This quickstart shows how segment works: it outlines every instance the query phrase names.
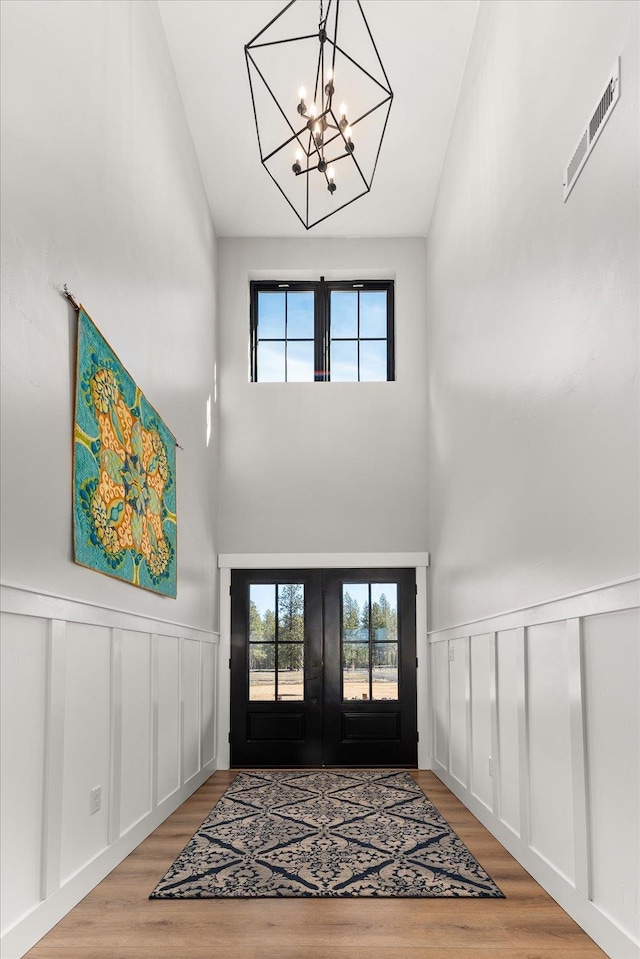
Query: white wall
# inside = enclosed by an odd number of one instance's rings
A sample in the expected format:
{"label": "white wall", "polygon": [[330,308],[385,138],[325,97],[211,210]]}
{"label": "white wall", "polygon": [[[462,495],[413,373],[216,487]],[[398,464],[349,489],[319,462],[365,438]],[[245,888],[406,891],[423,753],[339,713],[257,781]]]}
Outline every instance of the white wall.
{"label": "white wall", "polygon": [[[214,405],[211,441],[206,438],[207,400],[214,400],[216,239],[156,3],[134,0],[81,2],[2,2],[2,581],[2,732],[3,956],[16,957],[52,925],[215,768],[214,688],[216,683],[217,411]],[[177,451],[179,539],[177,600],[170,600],[76,566],[72,561],[71,482],[75,315],[59,293],[64,283],[76,294],[185,449]],[[102,786],[102,810],[89,816],[89,790]]]}
{"label": "white wall", "polygon": [[[525,1],[482,3],[427,241],[427,287],[429,406],[429,533],[432,628],[440,628],[622,578],[639,570],[639,506],[638,253],[638,3],[610,0],[541,3]],[[563,204],[563,171],[618,54],[622,57],[621,97],[568,200]]]}
{"label": "white wall", "polygon": [[[482,2],[427,243],[427,291],[429,406],[429,516],[431,647],[436,772],[614,959],[640,956],[639,822],[640,795],[639,540],[639,470],[638,285],[639,191],[638,4],[634,2],[520,2]],[[619,56],[621,60],[621,97],[567,202],[563,205],[563,170]]]}
{"label": "white wall", "polygon": [[[223,239],[219,240],[221,395],[221,486],[220,546],[221,552],[293,552],[418,551],[426,549],[426,518],[422,496],[426,482],[426,436],[424,239],[348,240],[300,239]],[[395,279],[396,333],[396,381],[391,383],[315,383],[253,384],[249,382],[249,280],[263,278],[319,278],[322,274],[327,279],[356,278]]]}
{"label": "white wall", "polygon": [[[2,580],[211,629],[215,620],[215,545],[216,505],[215,423],[212,444],[206,445],[206,404],[214,386],[215,236],[199,171],[156,4],[137,0],[114,3],[104,0],[89,3],[12,0],[2,3]],[[58,292],[67,282],[183,447],[177,451],[179,536],[177,600],[165,599],[75,566],[71,560],[71,449],[76,321],[74,312]]]}

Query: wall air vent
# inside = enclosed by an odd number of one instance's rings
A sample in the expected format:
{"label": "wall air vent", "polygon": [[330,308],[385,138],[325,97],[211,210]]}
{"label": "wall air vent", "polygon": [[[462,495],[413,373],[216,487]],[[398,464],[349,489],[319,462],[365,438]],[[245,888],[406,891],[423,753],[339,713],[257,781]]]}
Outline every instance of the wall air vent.
{"label": "wall air vent", "polygon": [[618,58],[610,74],[603,92],[591,116],[585,126],[569,161],[565,168],[564,185],[564,201],[566,201],[610,115],[620,96],[620,58]]}

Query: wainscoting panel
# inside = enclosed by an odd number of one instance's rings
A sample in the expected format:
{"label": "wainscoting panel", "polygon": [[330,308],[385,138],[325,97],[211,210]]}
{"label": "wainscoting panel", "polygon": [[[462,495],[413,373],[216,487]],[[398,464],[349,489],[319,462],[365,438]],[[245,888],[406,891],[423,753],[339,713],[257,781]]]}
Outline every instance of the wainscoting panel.
{"label": "wainscoting panel", "polygon": [[527,637],[528,663],[527,677],[530,801],[530,831],[532,848],[572,883],[574,879],[573,815],[566,626],[562,621],[529,628]]}
{"label": "wainscoting panel", "polygon": [[200,643],[184,639],[181,642],[181,673],[182,679],[181,690],[182,738],[182,781],[187,782],[198,773],[200,766],[200,685],[199,669]]}
{"label": "wainscoting panel", "polygon": [[450,699],[450,771],[463,787],[468,785],[469,764],[468,759],[468,735],[467,710],[470,704],[467,690],[469,673],[468,666],[468,642],[465,638],[450,641],[449,646],[451,660],[449,675]]}
{"label": "wainscoting panel", "polygon": [[201,754],[201,764],[206,765],[212,761],[215,756],[216,742],[216,693],[217,677],[216,673],[217,659],[217,647],[204,643],[201,647],[201,675],[202,679],[201,690],[202,717]]}
{"label": "wainscoting panel", "polygon": [[[429,646],[433,688],[434,770],[440,778],[613,959],[637,959],[640,955],[640,840],[638,818],[640,803],[640,576],[522,609],[509,611],[480,621],[429,633]],[[493,760],[489,776],[488,756]]]}
{"label": "wainscoting panel", "polygon": [[[216,770],[215,696],[219,639],[218,634],[3,584],[0,597],[2,688],[2,869],[3,903],[1,951],[3,959],[18,959]],[[99,809],[90,806],[91,791],[100,788]]]}
{"label": "wainscoting panel", "polygon": [[157,792],[158,802],[162,802],[179,788],[181,772],[180,737],[180,640],[175,637],[161,635],[157,637],[158,651],[158,718],[157,741]]}
{"label": "wainscoting panel", "polygon": [[500,759],[498,775],[498,808],[493,810],[516,835],[520,834],[519,756],[518,749],[518,700],[517,693],[518,661],[518,630],[506,630],[496,633],[497,651],[497,718]]}
{"label": "wainscoting panel", "polygon": [[121,784],[120,818],[118,834],[125,832],[151,811],[151,758],[152,709],[151,636],[147,633],[137,633],[123,630],[122,645],[122,677],[121,766],[120,780]]}
{"label": "wainscoting panel", "polygon": [[[1,802],[1,887],[3,891],[3,920],[10,926],[40,902],[41,879],[40,856],[43,837],[42,828],[42,801],[44,784],[47,634],[47,622],[7,614],[2,620],[2,640],[0,646],[0,667],[2,707],[6,714],[14,717],[13,722],[3,721],[1,725],[1,748],[3,768]],[[16,735],[16,722],[20,727],[20,736]]]}
{"label": "wainscoting panel", "polygon": [[447,768],[449,767],[449,680],[448,643],[444,642],[432,646],[431,651],[432,694],[434,714],[433,720],[434,738],[434,754],[438,763]]}
{"label": "wainscoting panel", "polygon": [[491,810],[493,792],[489,761],[494,759],[492,754],[491,707],[491,686],[490,682],[492,634],[475,637],[471,647],[471,751],[472,757],[471,788],[474,796]]}
{"label": "wainscoting panel", "polygon": [[[640,672],[640,610],[632,609],[606,615],[587,618],[583,625],[583,636],[586,720],[586,745],[590,815],[589,834],[592,900],[604,914],[617,918],[621,927],[630,937],[640,940],[640,900],[637,894],[638,866],[634,852],[640,848],[640,804],[637,763],[640,720],[640,699],[638,695],[638,676]],[[616,737],[615,749],[611,745],[611,732]]]}
{"label": "wainscoting panel", "polygon": [[[62,815],[60,857],[60,883],[63,884],[106,847],[108,832],[110,766],[111,666],[110,629],[87,624],[68,623],[66,627],[66,657],[62,800]],[[101,790],[102,801],[100,810],[92,815],[90,811],[90,791],[98,786]]]}

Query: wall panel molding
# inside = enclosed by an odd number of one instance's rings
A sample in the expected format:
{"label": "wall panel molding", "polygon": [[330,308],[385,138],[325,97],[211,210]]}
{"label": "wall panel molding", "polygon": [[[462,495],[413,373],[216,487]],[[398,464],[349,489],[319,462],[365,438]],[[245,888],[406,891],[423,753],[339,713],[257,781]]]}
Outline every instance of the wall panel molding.
{"label": "wall panel molding", "polygon": [[581,591],[515,609],[493,614],[485,618],[429,631],[429,642],[439,642],[464,637],[484,634],[491,631],[499,631],[536,625],[627,609],[640,606],[640,572],[632,576],[616,581],[587,588]]}
{"label": "wall panel molding", "polygon": [[[603,785],[589,759],[589,743],[586,732],[591,715],[585,684],[584,630],[597,623],[600,644],[615,633],[619,650],[626,650],[603,680],[592,667],[589,680],[599,694],[600,732],[610,747],[607,754],[616,756],[615,776],[628,778],[616,788],[627,789],[634,779],[627,766],[638,762],[640,740],[632,714],[640,693],[633,661],[637,656],[637,618],[628,611],[640,609],[640,576],[532,606],[461,626],[429,633],[430,671],[436,682],[451,684],[454,662],[440,651],[473,647],[474,637],[490,634],[491,663],[485,689],[477,689],[478,678],[471,673],[472,656],[466,655],[466,685],[473,707],[474,695],[488,697],[491,705],[491,734],[486,743],[493,758],[492,810],[473,793],[473,776],[465,786],[452,771],[452,731],[467,723],[467,770],[471,767],[476,729],[469,729],[469,703],[449,696],[447,709],[435,689],[431,698],[432,728],[445,731],[450,741],[433,754],[432,767],[436,774],[536,879],[613,959],[639,959],[640,933],[629,921],[629,902],[637,901],[638,892],[628,880],[624,893],[627,903],[614,899],[614,908],[599,908],[593,893],[594,868],[601,884],[612,884],[615,859],[593,863],[593,836],[605,837],[611,829],[609,809],[600,801],[598,814],[591,808],[590,789],[601,793]],[[539,825],[562,813],[572,832],[575,878],[566,876],[548,857],[556,849],[536,849],[532,842],[531,825],[534,812]],[[539,760],[546,736],[554,734],[569,744],[570,788],[553,781],[535,781],[536,764],[532,762],[532,740]],[[510,695],[514,683],[517,708],[517,762],[515,744],[509,745],[511,767],[517,767],[518,777],[504,775],[500,714],[501,696]],[[616,688],[623,690],[629,719],[624,753],[617,746],[618,727],[602,728],[604,703],[616,694]],[[502,820],[502,785],[509,807],[520,811],[518,831]],[[531,686],[535,675],[557,677],[550,687]],[[547,704],[563,728],[548,722]],[[629,808],[640,808],[640,797],[627,797]],[[634,822],[616,826],[633,836]],[[557,623],[552,632],[534,628]],[[528,670],[534,652],[537,673]],[[551,642],[549,637],[557,634],[567,642]],[[529,707],[529,696],[537,696],[535,709]],[[608,782],[609,795],[617,785]],[[629,749],[634,734],[637,747]],[[627,856],[638,854],[630,847]],[[434,667],[437,656],[441,672]]]}
{"label": "wall panel molding", "polygon": [[[219,634],[185,626],[3,584],[0,593],[0,619],[3,635],[19,636],[18,628],[21,622],[39,622],[47,635],[40,654],[44,677],[42,711],[44,719],[44,767],[42,779],[42,841],[28,866],[40,877],[40,896],[22,902],[1,937],[1,956],[16,959],[32,946],[217,769],[215,756],[203,755],[203,732],[207,719],[216,712]],[[89,818],[89,795],[82,796],[86,785],[72,778],[79,764],[64,764],[69,725],[68,697],[89,679],[91,658],[86,656],[69,672],[67,641],[69,624],[74,624],[76,649],[84,647],[83,625],[86,629],[86,644],[95,642],[95,626],[109,631],[108,685],[110,706],[97,745],[88,742],[81,748],[99,750],[109,777],[95,782],[102,787],[100,816],[107,817],[102,847],[83,864],[80,853],[62,830],[65,796],[80,796],[79,806]],[[169,692],[159,685],[159,663],[164,644],[177,642],[180,654],[170,684],[178,696],[178,767],[182,773],[169,796],[159,797],[159,711]],[[143,682],[149,701],[149,770],[135,783],[122,781],[123,744],[136,735],[135,716],[123,709],[124,680],[128,680],[129,700]],[[124,796],[135,797],[134,807],[145,813],[133,823],[121,822]],[[81,865],[64,883],[61,878],[61,863],[71,852]],[[142,660],[133,655],[145,635],[150,653]],[[23,761],[41,764],[43,758],[26,755]],[[203,685],[203,663],[212,675]],[[190,769],[184,771],[185,756],[193,757]],[[189,670],[184,670],[183,650],[189,658]],[[184,723],[185,701],[189,709],[189,724]],[[5,715],[3,722],[15,722],[15,716]],[[15,862],[15,871],[25,867],[24,862]],[[185,675],[190,689],[184,690]],[[83,765],[83,755],[75,756]]]}
{"label": "wall panel molding", "polygon": [[43,836],[41,860],[41,899],[46,899],[60,887],[60,852],[62,817],[62,798],[64,747],[66,622],[59,620],[49,620],[45,670],[46,680],[44,770],[42,805],[43,811]]}
{"label": "wall panel molding", "polygon": [[566,621],[567,637],[571,756],[574,826],[575,883],[576,888],[588,901],[591,897],[590,864],[590,852],[589,847],[586,739],[586,706],[584,690],[581,619],[575,618]]}
{"label": "wall panel molding", "polygon": [[168,636],[197,639],[203,642],[215,642],[218,632],[129,611],[85,602],[51,593],[40,592],[20,585],[3,582],[0,585],[0,611],[44,619],[58,619],[66,621],[150,633],[161,633]]}

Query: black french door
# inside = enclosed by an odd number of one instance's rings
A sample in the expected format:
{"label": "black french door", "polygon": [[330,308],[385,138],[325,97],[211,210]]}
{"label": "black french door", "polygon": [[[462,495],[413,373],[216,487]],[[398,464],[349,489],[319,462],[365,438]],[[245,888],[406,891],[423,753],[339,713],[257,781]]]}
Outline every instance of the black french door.
{"label": "black french door", "polygon": [[414,569],[323,570],[245,570],[232,572],[231,607],[231,765],[235,767],[358,766],[416,766],[417,760],[415,577]]}

